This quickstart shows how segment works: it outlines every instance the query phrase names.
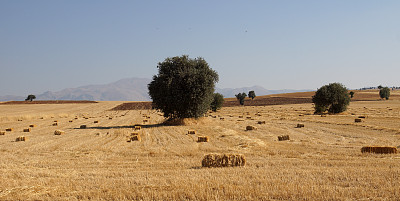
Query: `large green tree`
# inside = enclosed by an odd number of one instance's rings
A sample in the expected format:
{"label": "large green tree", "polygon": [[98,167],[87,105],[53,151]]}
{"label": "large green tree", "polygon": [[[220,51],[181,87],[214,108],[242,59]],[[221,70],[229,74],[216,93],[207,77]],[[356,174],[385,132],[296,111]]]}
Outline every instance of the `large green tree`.
{"label": "large green tree", "polygon": [[387,100],[389,99],[390,93],[390,89],[387,87],[382,87],[379,92],[380,97],[383,99],[385,98]]}
{"label": "large green tree", "polygon": [[312,102],[313,102],[315,106],[315,113],[321,113],[327,111],[331,113],[339,113],[345,111],[350,102],[350,99],[348,91],[345,86],[339,83],[332,83],[328,85],[325,85],[317,90],[315,94],[312,98]]}
{"label": "large green tree", "polygon": [[207,112],[214,97],[214,93],[215,83],[218,82],[218,76],[217,72],[211,69],[206,61],[202,58],[191,59],[186,55],[167,58],[162,62],[158,63],[158,75],[153,76],[153,79],[148,86],[150,96],[153,101],[153,107],[160,110],[164,113],[164,117],[172,119],[181,118],[197,118],[202,116]]}

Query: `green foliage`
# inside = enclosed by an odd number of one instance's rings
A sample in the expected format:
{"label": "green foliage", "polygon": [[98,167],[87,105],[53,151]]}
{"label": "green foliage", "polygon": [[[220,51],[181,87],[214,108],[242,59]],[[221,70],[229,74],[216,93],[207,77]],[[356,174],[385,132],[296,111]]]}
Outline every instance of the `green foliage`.
{"label": "green foliage", "polygon": [[216,111],[221,108],[222,108],[222,106],[224,102],[224,98],[222,94],[218,93],[214,93],[214,97],[213,101],[210,106],[212,110],[213,111],[215,112]]}
{"label": "green foliage", "polygon": [[342,84],[338,83],[332,83],[328,85],[326,85],[317,90],[315,94],[312,98],[312,100],[315,105],[315,113],[321,113],[327,111],[331,113],[338,113],[342,112],[346,110],[348,105],[349,105],[350,99],[349,94],[347,90]]}
{"label": "green foliage", "polygon": [[180,118],[196,118],[200,117],[206,113],[210,107],[211,102],[213,101],[215,84],[218,80],[218,74],[210,68],[207,62],[202,58],[191,59],[186,55],[168,58],[158,64],[158,75],[153,76],[152,82],[148,85],[149,95],[153,101],[153,108],[161,110],[165,115],[163,116],[171,119]]}
{"label": "green foliage", "polygon": [[28,95],[28,97],[24,100],[27,101],[30,100],[28,101],[33,101],[33,99],[36,99],[36,96],[31,94],[32,95]]}
{"label": "green foliage", "polygon": [[388,87],[384,87],[380,89],[379,94],[382,99],[385,98],[387,100],[389,99],[390,93],[390,89]]}
{"label": "green foliage", "polygon": [[250,98],[253,100],[256,96],[255,92],[253,91],[249,91],[248,96]]}
{"label": "green foliage", "polygon": [[244,102],[246,95],[247,97],[246,93],[242,92],[244,93],[239,93],[235,95],[236,97],[239,101],[240,105],[244,105]]}
{"label": "green foliage", "polygon": [[376,88],[381,89],[384,87],[381,85],[380,85]]}
{"label": "green foliage", "polygon": [[350,94],[350,98],[353,98],[355,93],[355,92],[352,91],[348,94]]}

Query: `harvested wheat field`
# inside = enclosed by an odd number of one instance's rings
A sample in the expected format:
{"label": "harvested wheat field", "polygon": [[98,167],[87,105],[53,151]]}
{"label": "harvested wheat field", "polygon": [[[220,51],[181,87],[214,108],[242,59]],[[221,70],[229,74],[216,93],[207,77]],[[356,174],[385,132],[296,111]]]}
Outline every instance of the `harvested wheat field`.
{"label": "harvested wheat field", "polygon": [[[334,115],[313,115],[312,103],[238,107],[240,106],[224,107],[218,112],[209,113],[203,119],[183,121],[183,125],[164,125],[162,116],[154,110],[111,110],[123,102],[105,102],[78,104],[38,104],[0,105],[0,132],[13,127],[4,135],[0,135],[0,200],[271,200],[398,200],[400,196],[400,153],[386,154],[362,153],[361,148],[371,146],[400,147],[400,100],[395,98],[386,101],[374,100],[352,102],[345,113]],[[245,157],[245,164],[232,167],[202,167],[202,159],[209,154]],[[128,136],[137,131],[141,140],[127,141]],[[207,136],[210,140],[205,143],[197,143],[198,136]],[[289,135],[291,140],[279,141],[277,136]],[[28,141],[15,141],[19,136],[25,136]],[[55,130],[63,130],[65,134],[55,136]],[[30,125],[36,125],[28,132],[22,131]],[[247,132],[246,126],[253,126],[258,128]],[[360,116],[366,117],[360,122],[354,122]],[[135,131],[135,126],[141,125],[141,129]],[[304,124],[303,128],[297,128],[297,124]],[[392,95],[400,95],[396,90]],[[196,134],[188,134],[189,129]],[[79,127],[86,124],[86,128]]]}

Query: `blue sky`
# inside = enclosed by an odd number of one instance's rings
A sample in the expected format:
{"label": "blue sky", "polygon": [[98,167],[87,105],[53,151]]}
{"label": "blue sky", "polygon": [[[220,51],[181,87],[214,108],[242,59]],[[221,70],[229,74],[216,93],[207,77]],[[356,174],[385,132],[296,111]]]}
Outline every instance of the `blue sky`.
{"label": "blue sky", "polygon": [[157,64],[166,58],[185,54],[191,57],[203,57],[220,76],[218,87],[231,88],[259,85],[269,89],[316,89],[323,85],[334,82],[340,82],[349,88],[356,88],[381,85],[400,86],[400,1],[339,0],[331,1],[320,0],[308,1],[287,0],[235,1],[199,1],[183,0],[135,1],[67,0],[63,1],[43,0],[0,0],[0,95],[25,95],[30,93],[39,94],[49,90],[55,91],[67,88],[93,84],[104,84],[131,77],[151,78],[157,71]]}

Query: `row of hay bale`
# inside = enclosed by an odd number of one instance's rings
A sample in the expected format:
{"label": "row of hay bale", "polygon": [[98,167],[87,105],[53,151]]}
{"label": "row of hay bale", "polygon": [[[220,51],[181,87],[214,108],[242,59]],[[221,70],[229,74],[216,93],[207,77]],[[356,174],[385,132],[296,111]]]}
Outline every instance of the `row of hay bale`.
{"label": "row of hay bale", "polygon": [[139,132],[142,130],[141,126],[134,126],[133,130],[135,131],[133,132],[131,132],[127,137],[127,142],[137,141],[141,141],[141,136]]}
{"label": "row of hay bale", "polygon": [[[209,137],[207,136],[198,136],[197,142],[209,142]],[[194,130],[188,130],[187,134],[194,135],[196,134],[196,131]]]}

